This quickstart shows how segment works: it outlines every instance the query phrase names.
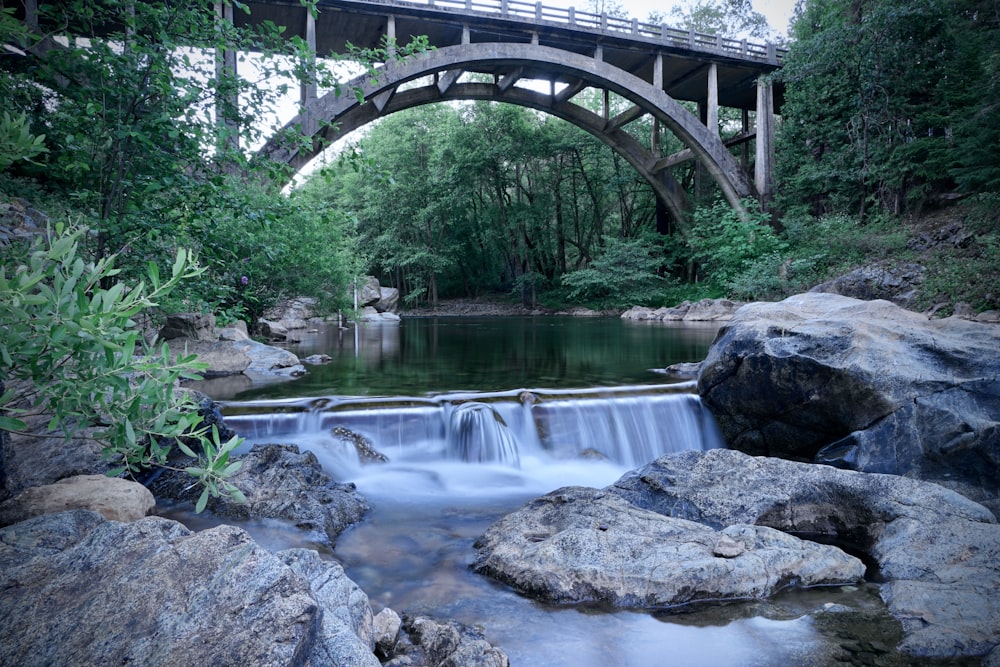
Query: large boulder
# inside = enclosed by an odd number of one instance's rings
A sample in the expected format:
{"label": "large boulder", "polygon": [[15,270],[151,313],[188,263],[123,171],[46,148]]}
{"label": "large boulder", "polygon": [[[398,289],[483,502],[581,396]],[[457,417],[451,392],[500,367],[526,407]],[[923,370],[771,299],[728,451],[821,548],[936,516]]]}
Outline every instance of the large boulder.
{"label": "large boulder", "polygon": [[704,363],[698,379],[698,392],[717,420],[728,445],[749,453],[829,463],[858,470],[906,475],[947,485],[996,508],[1000,475],[1000,327],[957,319],[932,320],[884,301],[863,301],[831,294],[814,293],[795,296],[778,303],[754,303],[741,308],[730,323],[722,328]]}
{"label": "large boulder", "polygon": [[264,313],[263,319],[275,323],[286,330],[308,329],[309,322],[314,316],[314,310],[316,306],[316,299],[308,297],[298,297],[296,298],[282,300]]}
{"label": "large boulder", "polygon": [[669,517],[634,506],[613,493],[582,487],[565,487],[537,499],[494,523],[476,543],[478,551],[472,568],[550,603],[600,603],[620,607],[659,608],[706,600],[765,598],[790,585],[809,586],[857,582],[865,575],[863,562],[834,547],[808,542],[770,528],[748,525],[733,525],[721,530],[683,519]]}
{"label": "large boulder", "polygon": [[666,456],[623,477],[607,490],[641,509],[719,527],[750,524],[850,543],[869,555],[877,565],[879,575],[889,581],[880,590],[891,614],[901,621],[906,634],[900,649],[914,656],[943,659],[985,655],[1000,644],[1000,532],[1000,527],[988,509],[940,485],[889,475],[864,473],[773,458],[754,457],[732,450],[717,449],[704,452],[687,452]]}
{"label": "large boulder", "polygon": [[[302,452],[295,445],[259,444],[253,446],[247,454],[230,457],[234,461],[242,461],[242,467],[228,480],[242,491],[246,498],[246,503],[236,502],[226,497],[211,498],[206,507],[215,515],[242,519],[273,518],[292,522],[298,527],[312,533],[320,541],[333,545],[338,535],[350,526],[360,521],[369,508],[368,502],[356,490],[354,485],[334,482],[324,471],[313,453],[308,451]],[[157,498],[195,503],[201,493],[201,487],[192,484],[192,478],[181,470],[168,470],[149,482],[149,488]]]}
{"label": "large boulder", "polygon": [[28,488],[16,496],[0,504],[0,527],[23,521],[43,514],[56,513],[74,509],[88,509],[98,512],[108,519],[125,522],[138,520],[149,514],[155,506],[155,499],[148,489],[136,482],[102,475],[81,475],[63,479],[53,484]]}
{"label": "large boulder", "polygon": [[379,286],[380,298],[374,305],[377,311],[381,313],[396,313],[398,307],[400,294],[397,288]]}
{"label": "large boulder", "polygon": [[621,319],[641,321],[723,321],[730,320],[734,314],[743,304],[726,299],[704,299],[694,303],[687,300],[676,306],[653,309],[646,307],[636,306],[626,311],[621,315]]}
{"label": "large boulder", "polygon": [[224,525],[195,533],[170,520],[152,516],[129,524],[105,520],[97,513],[81,510],[47,515],[0,530],[0,637],[0,664],[26,666],[140,664],[149,666],[200,665],[322,666],[347,665],[378,667],[370,635],[371,611],[364,596],[337,565],[298,551],[272,554],[259,546],[241,529]]}
{"label": "large boulder", "polygon": [[381,300],[382,296],[379,282],[377,278],[373,276],[367,276],[362,283],[357,286],[357,307],[372,306]]}

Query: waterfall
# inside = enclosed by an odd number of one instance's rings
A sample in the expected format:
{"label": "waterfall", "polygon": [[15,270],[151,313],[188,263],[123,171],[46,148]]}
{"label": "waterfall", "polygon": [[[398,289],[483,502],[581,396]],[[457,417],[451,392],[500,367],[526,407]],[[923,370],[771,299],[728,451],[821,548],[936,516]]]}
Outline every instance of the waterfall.
{"label": "waterfall", "polygon": [[455,460],[470,463],[495,463],[517,468],[524,454],[562,460],[596,458],[635,468],[668,453],[724,446],[712,418],[689,383],[604,389],[562,390],[526,390],[492,393],[448,394],[427,398],[358,398],[336,397],[290,401],[264,401],[222,404],[228,426],[253,442],[287,442],[332,447],[331,429],[341,427],[370,439],[377,450],[391,459],[419,456],[421,460]]}
{"label": "waterfall", "polygon": [[519,467],[518,444],[503,418],[489,405],[477,402],[462,403],[455,408],[451,415],[447,437],[447,451],[450,457],[466,462],[477,463],[497,463]]}

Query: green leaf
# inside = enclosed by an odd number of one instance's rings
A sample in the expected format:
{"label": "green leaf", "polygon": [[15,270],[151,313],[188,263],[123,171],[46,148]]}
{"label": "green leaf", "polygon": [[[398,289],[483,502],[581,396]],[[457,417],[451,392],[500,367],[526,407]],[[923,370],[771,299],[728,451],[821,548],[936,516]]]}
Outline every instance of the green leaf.
{"label": "green leaf", "polygon": [[209,488],[204,488],[196,504],[195,508],[195,512],[200,514],[205,508],[207,504],[209,497]]}
{"label": "green leaf", "polygon": [[0,416],[0,430],[13,431],[21,431],[25,430],[27,425],[24,421],[9,417],[4,416]]}

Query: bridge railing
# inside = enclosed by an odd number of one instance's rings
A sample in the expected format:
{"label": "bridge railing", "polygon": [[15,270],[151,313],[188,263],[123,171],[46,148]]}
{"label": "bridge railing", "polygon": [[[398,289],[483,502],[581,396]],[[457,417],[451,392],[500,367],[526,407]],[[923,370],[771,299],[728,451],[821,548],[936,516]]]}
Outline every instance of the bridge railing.
{"label": "bridge railing", "polygon": [[[549,6],[539,2],[530,2],[523,0],[424,0],[424,4],[431,6],[512,18],[560,23],[579,28],[626,35],[668,43],[674,46],[696,50],[715,52],[742,58],[779,63],[786,50],[777,48],[775,44],[754,42],[670,27],[666,23],[658,24],[646,23],[634,18],[626,18],[583,11],[572,7],[566,8]],[[408,2],[400,4],[421,4],[418,2]],[[392,4],[391,0],[383,4]]]}

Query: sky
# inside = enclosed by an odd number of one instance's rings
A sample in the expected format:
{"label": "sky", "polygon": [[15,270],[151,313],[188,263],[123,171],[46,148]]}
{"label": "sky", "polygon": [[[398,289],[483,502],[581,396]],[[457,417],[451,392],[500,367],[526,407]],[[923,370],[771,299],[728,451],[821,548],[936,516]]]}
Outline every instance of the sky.
{"label": "sky", "polygon": [[[787,35],[789,22],[795,5],[796,0],[751,0],[754,10],[764,15],[776,33],[783,36]],[[685,7],[695,5],[697,0],[613,0],[621,5],[629,16],[633,18],[644,19],[652,13],[657,12],[669,16],[673,7],[678,5]],[[590,4],[587,0],[542,0],[543,4],[554,6],[568,7],[574,5],[581,9]]]}

